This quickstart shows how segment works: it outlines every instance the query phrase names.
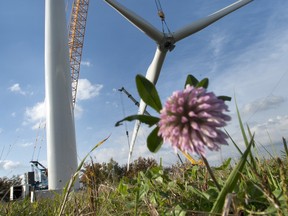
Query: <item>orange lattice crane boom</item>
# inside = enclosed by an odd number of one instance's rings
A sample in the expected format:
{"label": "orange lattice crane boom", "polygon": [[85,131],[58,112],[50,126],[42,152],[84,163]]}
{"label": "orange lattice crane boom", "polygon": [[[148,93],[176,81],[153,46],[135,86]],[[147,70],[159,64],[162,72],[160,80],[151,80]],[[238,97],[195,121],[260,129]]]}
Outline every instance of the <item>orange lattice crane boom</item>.
{"label": "orange lattice crane boom", "polygon": [[86,26],[88,11],[89,4],[89,0],[74,0],[72,10],[69,31],[69,50],[70,64],[72,87],[72,97],[73,107],[75,106],[76,98],[77,91],[78,81],[80,70],[82,54]]}

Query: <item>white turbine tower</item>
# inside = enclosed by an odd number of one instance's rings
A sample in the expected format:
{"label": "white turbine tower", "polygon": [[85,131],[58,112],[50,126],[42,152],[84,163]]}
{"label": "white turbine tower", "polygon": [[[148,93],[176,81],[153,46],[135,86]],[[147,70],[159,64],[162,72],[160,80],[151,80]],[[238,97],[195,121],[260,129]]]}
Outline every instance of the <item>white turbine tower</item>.
{"label": "white turbine tower", "polygon": [[[156,52],[152,61],[148,69],[146,74],[146,78],[154,84],[157,82],[167,51],[172,51],[175,46],[175,43],[203,29],[218,20],[232,12],[253,1],[254,0],[240,0],[204,18],[200,19],[173,33],[166,34],[161,32],[148,22],[144,19],[114,0],[104,0],[116,10],[129,21],[150,37],[153,40],[157,43],[157,47]],[[135,124],[130,146],[129,154],[128,159],[128,170],[129,166],[130,160],[138,131],[141,123],[137,120]],[[138,114],[143,114],[146,108],[146,105],[141,99]]]}
{"label": "white turbine tower", "polygon": [[[68,35],[66,21],[64,0],[46,0],[45,3],[45,92],[46,96],[45,100],[46,106],[47,155],[48,165],[48,184],[49,190],[61,190],[70,179],[77,169],[77,157],[75,131],[71,84],[68,45]],[[78,184],[74,186],[77,188]]]}

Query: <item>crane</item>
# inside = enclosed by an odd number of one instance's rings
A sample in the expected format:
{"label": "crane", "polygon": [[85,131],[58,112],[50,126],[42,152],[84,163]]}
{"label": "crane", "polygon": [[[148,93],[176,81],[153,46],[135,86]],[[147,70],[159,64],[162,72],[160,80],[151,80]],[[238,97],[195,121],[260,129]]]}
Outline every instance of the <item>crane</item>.
{"label": "crane", "polygon": [[75,106],[78,83],[79,76],[81,63],[83,46],[86,27],[87,18],[89,5],[89,0],[74,0],[71,15],[70,25],[69,32],[69,40],[68,44],[69,48],[70,68],[71,74],[72,97],[73,107]]}
{"label": "crane", "polygon": [[[121,92],[123,91],[127,96],[127,97],[131,99],[137,107],[139,107],[139,103],[127,90],[123,87],[117,90]],[[145,110],[144,112],[146,115],[150,115],[148,111]]]}

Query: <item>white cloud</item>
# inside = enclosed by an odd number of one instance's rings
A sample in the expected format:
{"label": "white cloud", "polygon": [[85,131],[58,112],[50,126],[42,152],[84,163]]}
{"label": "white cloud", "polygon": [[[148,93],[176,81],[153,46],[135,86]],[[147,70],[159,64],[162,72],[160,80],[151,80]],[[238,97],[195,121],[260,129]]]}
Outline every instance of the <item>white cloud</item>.
{"label": "white cloud", "polygon": [[33,122],[41,120],[45,118],[45,102],[38,102],[35,106],[26,108],[25,114],[28,120],[28,121]]}
{"label": "white cloud", "polygon": [[26,143],[20,144],[20,146],[25,148],[26,147],[32,146],[34,144],[30,142],[28,143]]}
{"label": "white cloud", "polygon": [[91,62],[89,61],[83,61],[82,60],[81,65],[89,67],[92,66]]}
{"label": "white cloud", "polygon": [[83,109],[79,104],[75,104],[74,111],[75,118],[80,119],[82,115],[84,110]]}
{"label": "white cloud", "polygon": [[6,160],[2,160],[4,161],[0,161],[0,170],[9,170],[17,168],[21,166],[21,163],[16,161]]}
{"label": "white cloud", "polygon": [[78,82],[77,95],[77,99],[80,100],[86,100],[90,99],[99,95],[100,91],[103,87],[103,85],[99,84],[94,84],[93,86],[89,80],[85,79],[79,79]]}
{"label": "white cloud", "polygon": [[[31,107],[27,107],[25,111],[25,120],[22,125],[33,124],[32,129],[35,130],[39,129],[40,128],[44,128],[46,123],[46,116],[45,105],[45,101],[43,102],[39,102],[35,104],[35,105]],[[77,104],[74,109],[74,112],[75,118],[81,118],[82,115],[84,110],[83,109],[79,104]]]}
{"label": "white cloud", "polygon": [[24,125],[30,123],[34,124],[32,128],[32,129],[36,129],[41,128],[45,125],[45,102],[38,102],[35,106],[26,108],[25,115],[25,120]]}
{"label": "white cloud", "polygon": [[[259,143],[260,144],[264,146],[275,145],[282,143],[282,137],[288,138],[287,137],[288,119],[288,115],[284,115],[280,116],[276,116],[272,118],[267,118],[263,120],[256,121],[252,123],[249,123],[248,125],[252,134],[255,134],[254,140],[255,140],[258,147],[260,147]],[[239,125],[232,127],[232,125],[228,128],[226,128],[228,132],[233,139],[236,144],[242,148],[245,148],[245,146]],[[233,153],[230,151],[226,151],[222,153],[226,157]],[[231,144],[229,148],[234,145],[231,142]],[[248,134],[246,127],[245,126],[245,130]]]}
{"label": "white cloud", "polygon": [[243,111],[244,114],[252,114],[255,112],[263,111],[275,108],[285,102],[285,98],[281,96],[272,96],[271,94],[271,96],[253,101],[252,102],[245,105],[242,111]]}
{"label": "white cloud", "polygon": [[282,141],[282,137],[287,137],[288,119],[288,115],[284,115],[286,116],[277,116],[273,118],[268,119],[267,121],[263,123],[257,124],[255,126],[251,127],[251,131],[256,134],[255,135],[255,139],[256,141],[262,143],[260,144],[266,145],[271,144],[270,141],[271,139],[272,144],[276,144]]}
{"label": "white cloud", "polygon": [[0,128],[0,134],[4,131],[2,130],[4,129]]}
{"label": "white cloud", "polygon": [[11,92],[18,93],[22,95],[26,95],[26,91],[25,93],[21,88],[19,83],[16,83],[14,84],[8,88]]}
{"label": "white cloud", "polygon": [[213,53],[214,57],[218,57],[219,53],[220,55],[222,51],[224,46],[225,46],[225,43],[227,43],[227,39],[228,40],[226,35],[225,34],[221,32],[222,33],[217,33],[213,34],[211,39],[210,42],[210,47],[213,51]]}

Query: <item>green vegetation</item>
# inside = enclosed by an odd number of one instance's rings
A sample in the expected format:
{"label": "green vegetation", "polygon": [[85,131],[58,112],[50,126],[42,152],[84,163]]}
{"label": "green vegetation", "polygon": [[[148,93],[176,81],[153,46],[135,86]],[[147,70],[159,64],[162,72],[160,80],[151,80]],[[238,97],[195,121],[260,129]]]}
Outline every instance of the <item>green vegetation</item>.
{"label": "green vegetation", "polygon": [[[92,159],[90,164],[85,164],[81,176],[84,186],[82,190],[57,196],[50,200],[45,198],[31,204],[29,199],[13,202],[1,203],[0,208],[0,215],[58,215],[63,204],[63,196],[68,195],[61,215],[223,215],[288,215],[288,159],[287,144],[283,138],[284,150],[280,157],[264,158],[260,159],[256,152],[256,147],[251,144],[252,151],[246,151],[237,164],[232,164],[231,159],[225,160],[221,166],[211,168],[221,188],[221,192],[217,189],[205,166],[192,165],[188,160],[183,164],[178,163],[170,167],[164,167],[152,159],[140,158],[132,163],[130,171],[126,172],[125,166],[121,166],[115,161],[111,159],[108,163],[94,163]],[[245,158],[246,163],[240,161]]]}

